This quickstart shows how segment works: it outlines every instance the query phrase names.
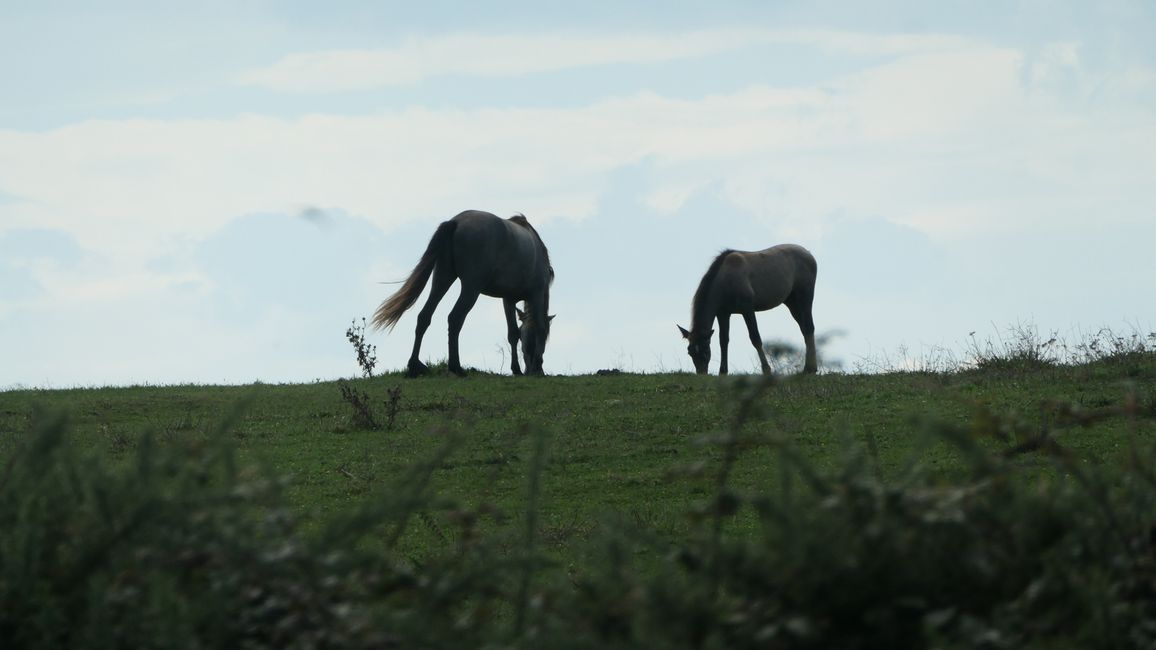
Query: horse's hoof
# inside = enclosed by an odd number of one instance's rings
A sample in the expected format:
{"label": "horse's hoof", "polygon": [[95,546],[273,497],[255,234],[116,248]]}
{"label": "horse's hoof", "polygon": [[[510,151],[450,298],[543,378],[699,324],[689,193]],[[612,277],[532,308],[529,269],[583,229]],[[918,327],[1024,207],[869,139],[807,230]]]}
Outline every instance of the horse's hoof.
{"label": "horse's hoof", "polygon": [[429,368],[423,363],[419,361],[410,361],[407,367],[407,377],[412,378],[424,375],[429,372]]}
{"label": "horse's hoof", "polygon": [[522,376],[523,374],[522,370],[518,367],[514,367],[513,369],[512,367],[512,374],[515,376]]}

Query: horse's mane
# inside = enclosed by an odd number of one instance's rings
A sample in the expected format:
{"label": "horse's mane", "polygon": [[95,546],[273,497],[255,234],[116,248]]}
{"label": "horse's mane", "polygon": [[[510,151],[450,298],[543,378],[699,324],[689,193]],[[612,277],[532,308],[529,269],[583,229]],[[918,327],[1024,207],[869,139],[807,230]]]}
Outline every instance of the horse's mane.
{"label": "horse's mane", "polygon": [[550,261],[549,252],[537,231],[529,222],[527,218],[521,213],[517,213],[507,220],[527,229],[532,233],[541,245],[544,253],[549,275],[549,281],[551,285],[555,277],[554,270]]}
{"label": "horse's mane", "polygon": [[691,330],[695,330],[698,325],[698,319],[704,303],[710,290],[710,287],[718,273],[726,257],[735,251],[732,249],[724,249],[713,260],[701,280],[692,300],[692,309]]}

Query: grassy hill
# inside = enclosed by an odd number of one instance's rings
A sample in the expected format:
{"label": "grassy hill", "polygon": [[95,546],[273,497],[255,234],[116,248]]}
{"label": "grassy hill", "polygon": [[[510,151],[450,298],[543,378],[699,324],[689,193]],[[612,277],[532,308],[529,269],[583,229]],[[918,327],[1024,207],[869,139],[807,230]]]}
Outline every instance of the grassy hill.
{"label": "grassy hill", "polygon": [[[975,370],[941,373],[836,374],[778,379],[619,374],[534,378],[489,375],[374,378],[298,385],[132,387],[0,393],[0,453],[8,462],[1,479],[6,552],[35,556],[62,524],[98,547],[70,541],[42,561],[45,572],[63,557],[102,577],[96,582],[131,603],[161,574],[164,598],[183,606],[188,619],[153,612],[165,625],[203,640],[276,645],[285,641],[260,616],[270,616],[296,631],[326,627],[347,635],[329,645],[372,646],[375,615],[391,621],[390,633],[433,646],[461,639],[519,645],[536,635],[579,645],[695,645],[810,647],[872,638],[902,647],[921,647],[937,635],[966,645],[988,633],[1006,635],[1017,611],[1045,622],[1017,640],[1081,638],[1064,627],[1082,599],[1038,617],[1049,604],[1023,600],[1028,586],[1051,598],[1055,585],[1038,582],[1055,560],[1035,556],[1060,544],[1040,537],[1119,527],[1113,553],[1123,554],[1156,520],[1128,509],[1139,499],[1152,506],[1156,355],[1139,351],[1072,366],[1028,358],[988,358]],[[225,585],[175,577],[167,560],[126,595],[115,590],[128,558],[175,546],[200,552],[275,593],[285,580],[304,593],[302,602],[259,612],[240,632],[228,626],[229,614],[187,603],[189,589],[228,593],[242,611],[251,604]],[[63,588],[56,577],[18,571],[9,560],[0,591],[32,583],[61,609],[87,620],[96,606]],[[967,587],[959,601],[936,602],[919,587],[949,563],[939,552],[958,543],[958,557],[990,567],[948,580]],[[77,643],[47,621],[40,628],[9,615],[0,628],[34,645]],[[234,547],[262,556],[280,535],[301,543],[284,553],[304,574],[233,557]],[[412,580],[404,607],[364,585],[366,569]],[[340,600],[357,620],[310,619],[305,606],[329,610],[311,599]],[[351,558],[324,583],[314,562],[326,553]],[[1076,501],[1116,523],[1062,518]],[[1143,619],[1156,596],[1120,597]],[[145,532],[153,514],[184,534]],[[117,642],[131,641],[144,617],[125,624]],[[31,493],[56,506],[41,511],[28,505]],[[1112,571],[1096,569],[1095,576],[1116,590]],[[946,537],[936,516],[962,527]],[[1122,648],[1137,634],[1156,634],[1118,629]],[[1156,557],[1139,550],[1138,561],[1150,571]],[[876,548],[862,541],[890,525]],[[863,602],[892,603],[868,616]],[[893,560],[868,571],[870,557]],[[1119,628],[1120,612],[1099,622]],[[1016,607],[993,614],[1003,598]],[[966,599],[986,592],[984,605]]]}
{"label": "grassy hill", "polygon": [[[1076,367],[1031,365],[954,373],[904,373],[787,378],[763,388],[756,377],[721,378],[679,374],[548,377],[541,379],[479,374],[463,379],[447,375],[410,380],[395,374],[346,382],[348,386],[366,396],[380,428],[376,431],[357,421],[357,410],[343,397],[338,382],[291,385],[133,387],[0,393],[0,422],[5,450],[18,443],[35,408],[68,413],[75,442],[115,459],[129,457],[141,436],[151,433],[161,445],[200,446],[223,428],[242,461],[290,478],[290,501],[303,515],[334,510],[387,483],[449,443],[453,449],[436,475],[435,492],[468,501],[487,499],[513,506],[521,499],[533,435],[540,431],[549,438],[548,467],[543,474],[544,514],[554,525],[585,521],[606,512],[628,512],[675,523],[709,482],[670,478],[672,471],[700,461],[717,461],[721,452],[707,441],[734,428],[740,397],[757,388],[759,412],[743,429],[787,442],[818,467],[835,467],[854,444],[872,443],[885,476],[916,462],[950,470],[958,454],[932,432],[932,422],[964,427],[986,426],[993,417],[1021,439],[1056,421],[1068,406],[1094,408],[1123,403],[1128,394],[1155,390],[1156,361],[1146,357],[1126,363],[1103,362]],[[1091,462],[1114,464],[1124,462],[1131,423],[1121,416],[1058,433],[1060,442]],[[743,452],[731,479],[744,490],[777,486],[774,452],[756,448]],[[387,427],[391,388],[400,389],[392,425]]]}

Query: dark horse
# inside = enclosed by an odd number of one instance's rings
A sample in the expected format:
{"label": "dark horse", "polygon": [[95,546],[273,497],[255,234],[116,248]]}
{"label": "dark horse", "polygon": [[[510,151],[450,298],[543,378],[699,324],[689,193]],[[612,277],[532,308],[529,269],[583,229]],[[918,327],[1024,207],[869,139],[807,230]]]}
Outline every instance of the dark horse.
{"label": "dark horse", "polygon": [[[549,292],[554,276],[547,249],[536,231],[522,214],[504,220],[490,213],[472,210],[463,212],[439,225],[420,261],[398,291],[379,306],[372,321],[376,328],[393,327],[405,311],[415,303],[432,274],[433,280],[429,296],[418,316],[412,353],[407,368],[411,377],[429,370],[419,359],[421,343],[438,303],[455,280],[461,280],[461,293],[449,315],[449,369],[456,374],[464,374],[459,357],[458,338],[465,319],[480,294],[502,298],[512,359],[511,368],[514,375],[521,375],[516,346],[521,341],[527,374],[542,374],[542,364],[550,323],[548,312]],[[517,301],[525,301],[526,309],[520,326],[514,321]]]}
{"label": "dark horse", "polygon": [[688,352],[698,374],[707,374],[710,359],[711,323],[717,319],[720,345],[720,376],[728,373],[727,351],[729,340],[729,320],[732,313],[743,314],[751,341],[758,353],[763,373],[768,374],[770,370],[758,329],[755,312],[768,310],[785,303],[803,333],[806,349],[804,373],[816,373],[817,367],[812,306],[818,266],[813,256],[804,248],[796,245],[785,244],[754,252],[725,250],[714,259],[701,281],[693,299],[690,332],[679,326],[679,330],[688,341]]}

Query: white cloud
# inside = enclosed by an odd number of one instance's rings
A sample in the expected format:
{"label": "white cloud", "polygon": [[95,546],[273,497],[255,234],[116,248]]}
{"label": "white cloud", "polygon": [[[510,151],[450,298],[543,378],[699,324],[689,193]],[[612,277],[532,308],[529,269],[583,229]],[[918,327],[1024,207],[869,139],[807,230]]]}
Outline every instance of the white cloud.
{"label": "white cloud", "polygon": [[617,63],[647,63],[699,56],[733,46],[734,39],[745,40],[743,32],[700,32],[676,39],[654,36],[593,37],[560,34],[504,36],[462,34],[408,40],[391,49],[365,50],[341,50],[290,54],[270,67],[249,71],[241,76],[240,83],[293,92],[321,92],[361,89],[415,82],[431,76],[457,74],[491,77],[510,76],[584,66]]}
{"label": "white cloud", "polygon": [[280,91],[308,93],[359,90],[412,83],[440,75],[463,75],[485,77],[507,77],[591,66],[615,64],[650,64],[698,57],[760,44],[798,45],[851,54],[896,55],[964,47],[966,41],[957,37],[933,35],[875,35],[828,31],[780,31],[760,29],[715,29],[669,34],[636,34],[602,35],[566,33],[506,35],[457,34],[408,39],[393,48],[321,51],[290,54],[270,66],[244,72],[238,79],[239,84],[258,86]]}
{"label": "white cloud", "polygon": [[661,214],[670,214],[676,212],[693,196],[703,190],[707,183],[696,179],[680,178],[676,181],[664,183],[655,187],[643,197],[643,203],[653,210]]}
{"label": "white cloud", "polygon": [[[1123,220],[1154,203],[1148,180],[1156,122],[1147,112],[1128,108],[1095,112],[1021,83],[1024,61],[1018,51],[944,37],[881,38],[824,32],[790,37],[850,49],[881,48],[903,56],[818,87],[778,88],[756,85],[734,92],[685,101],[643,92],[574,108],[443,110],[414,108],[363,115],[310,115],[291,120],[252,115],[226,120],[93,120],[45,132],[0,131],[0,191],[18,199],[0,204],[0,223],[5,227],[39,227],[69,231],[87,248],[131,266],[178,245],[203,238],[240,214],[299,210],[302,205],[334,206],[367,218],[385,230],[416,218],[443,218],[470,207],[529,214],[534,219],[581,218],[594,212],[608,175],[617,168],[650,159],[656,171],[644,193],[653,206],[674,210],[698,187],[720,182],[732,202],[796,232],[822,227],[822,216],[838,210],[887,215],[926,232],[943,236],[1078,218],[1091,201],[1107,201],[1113,210],[1096,217]],[[698,52],[724,40],[718,32],[705,32],[684,46]],[[730,39],[753,38],[763,32],[728,32]],[[1075,66],[1065,48],[1058,48],[1056,57]]]}
{"label": "white cloud", "polygon": [[[466,208],[525,212],[536,222],[594,215],[617,169],[637,166],[646,172],[631,189],[650,209],[673,213],[702,191],[715,192],[784,233],[814,241],[837,214],[878,217],[945,241],[1002,233],[1079,232],[1094,222],[1098,230],[1150,220],[1156,193],[1151,177],[1156,120],[1142,101],[1156,86],[1151,69],[1133,67],[1110,73],[1117,90],[1089,103],[1086,89],[1103,86],[1081,63],[1080,48],[1066,43],[1043,49],[1040,55],[949,37],[880,37],[828,32],[710,31],[688,40],[564,40],[556,51],[526,38],[495,39],[468,69],[460,66],[469,41],[456,36],[398,49],[385,67],[358,68],[353,59],[320,59],[317,73],[273,75],[261,82],[315,91],[327,75],[346,87],[377,83],[419,57],[427,63],[410,74],[511,74],[612,61],[654,61],[693,56],[770,38],[847,52],[888,55],[852,74],[793,88],[752,83],[740,90],[694,99],[675,99],[644,90],[568,108],[397,109],[359,115],[316,114],[290,119],[254,115],[212,120],[93,120],[39,132],[0,131],[0,227],[67,231],[92,258],[75,267],[25,265],[41,294],[0,308],[9,324],[20,318],[24,337],[64,338],[83,317],[84,380],[201,377],[251,348],[262,350],[243,361],[265,377],[300,378],[299,361],[266,339],[274,331],[287,348],[333,328],[336,341],[317,366],[350,373],[338,326],[306,321],[359,310],[389,292],[372,281],[397,279],[409,271],[415,259],[372,259],[362,251],[366,270],[347,282],[361,291],[337,308],[293,315],[261,312],[242,325],[205,321],[205,296],[236,285],[188,262],[188,252],[242,214],[269,212],[297,214],[307,205],[364,217],[386,233],[413,219],[440,220]],[[551,359],[591,359],[586,340],[598,326],[576,310],[564,313]],[[500,359],[492,344],[503,339],[500,311],[489,305],[471,317],[469,348]],[[658,321],[626,323],[621,348],[653,340]],[[579,272],[560,274],[558,307],[583,290]],[[410,341],[404,335],[382,341],[381,358],[404,359]],[[175,339],[214,352],[212,359],[169,352]],[[103,374],[104,348],[121,350],[117,375]],[[42,359],[26,358],[17,376],[38,380]],[[159,273],[148,263],[165,256],[177,260]],[[149,324],[140,342],[125,324]],[[675,307],[652,310],[666,314],[686,311],[681,295]],[[154,355],[173,374],[156,377]],[[771,318],[793,336],[789,318]],[[44,335],[40,320],[58,323]],[[304,334],[284,331],[290,321]]]}

